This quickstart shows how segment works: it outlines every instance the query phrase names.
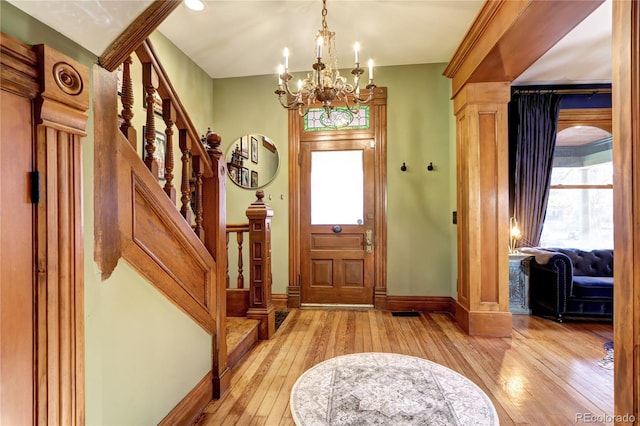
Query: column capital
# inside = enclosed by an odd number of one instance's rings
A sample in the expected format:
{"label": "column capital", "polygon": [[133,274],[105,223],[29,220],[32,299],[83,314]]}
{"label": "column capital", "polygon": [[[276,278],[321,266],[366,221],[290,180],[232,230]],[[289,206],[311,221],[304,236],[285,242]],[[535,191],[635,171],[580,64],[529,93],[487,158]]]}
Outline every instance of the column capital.
{"label": "column capital", "polygon": [[264,195],[264,191],[258,190],[256,193],[256,201],[249,205],[246,211],[246,215],[250,220],[255,219],[261,219],[273,217],[274,213],[270,206],[263,201]]}
{"label": "column capital", "polygon": [[454,103],[454,112],[456,115],[465,107],[469,105],[486,104],[505,104],[509,102],[511,97],[511,82],[490,82],[488,83],[468,83],[463,86],[453,99]]}

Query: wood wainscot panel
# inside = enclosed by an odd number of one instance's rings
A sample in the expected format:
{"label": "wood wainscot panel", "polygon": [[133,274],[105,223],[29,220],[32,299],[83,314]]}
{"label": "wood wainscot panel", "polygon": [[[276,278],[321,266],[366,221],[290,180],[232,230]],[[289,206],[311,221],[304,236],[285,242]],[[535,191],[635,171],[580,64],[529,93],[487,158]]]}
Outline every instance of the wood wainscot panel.
{"label": "wood wainscot panel", "polygon": [[[137,245],[151,257],[155,259],[162,268],[205,309],[209,309],[206,291],[207,276],[210,272],[205,263],[201,261],[199,254],[195,252],[186,241],[182,241],[181,235],[175,231],[163,213],[154,202],[154,197],[141,181],[133,177],[134,190],[133,219],[133,239]],[[183,244],[167,244],[166,237]]]}
{"label": "wood wainscot panel", "polygon": [[94,113],[102,118],[94,127],[96,140],[94,170],[95,253],[94,258],[101,270],[103,279],[108,278],[122,256],[126,261],[179,308],[211,335],[216,334],[216,322],[213,316],[217,299],[215,289],[216,262],[140,159],[138,154],[117,128],[117,101],[115,76],[96,66],[94,70]]}
{"label": "wood wainscot panel", "polygon": [[129,182],[120,185],[130,187],[119,202],[121,206],[126,202],[130,204],[127,210],[131,215],[121,215],[121,229],[130,231],[122,233],[123,256],[135,269],[208,332],[215,334],[215,322],[212,312],[215,307],[215,296],[212,292],[215,284],[215,262],[209,253],[184,219],[178,212],[131,147],[122,151],[124,157],[120,163],[129,165]]}

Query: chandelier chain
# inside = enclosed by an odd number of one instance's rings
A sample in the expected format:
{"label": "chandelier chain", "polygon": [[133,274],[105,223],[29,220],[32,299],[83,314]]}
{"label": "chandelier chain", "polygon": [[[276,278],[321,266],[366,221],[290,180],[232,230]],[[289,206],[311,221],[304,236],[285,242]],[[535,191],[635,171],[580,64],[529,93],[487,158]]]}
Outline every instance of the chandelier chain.
{"label": "chandelier chain", "polygon": [[322,19],[322,27],[325,32],[328,28],[326,20],[327,13],[328,13],[326,5],[326,0],[323,0]]}

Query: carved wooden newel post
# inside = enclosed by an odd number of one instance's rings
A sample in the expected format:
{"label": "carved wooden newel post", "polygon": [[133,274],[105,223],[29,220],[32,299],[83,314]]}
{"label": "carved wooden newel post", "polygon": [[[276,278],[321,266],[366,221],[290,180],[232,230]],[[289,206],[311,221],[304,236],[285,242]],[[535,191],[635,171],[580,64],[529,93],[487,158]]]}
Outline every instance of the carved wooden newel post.
{"label": "carved wooden newel post", "polygon": [[256,193],[257,200],[248,207],[246,214],[249,220],[249,231],[250,285],[249,308],[247,318],[257,319],[261,321],[258,332],[261,340],[269,339],[275,333],[275,313],[272,301],[271,247],[271,219],[274,211],[263,201],[264,192],[259,189]]}
{"label": "carved wooden newel post", "polygon": [[213,341],[213,365],[212,369],[213,381],[213,398],[220,398],[230,387],[230,377],[227,356],[226,331],[226,275],[227,267],[226,236],[226,166],[223,154],[219,148],[221,141],[220,136],[213,132],[209,132],[206,139],[214,173],[212,177],[203,179],[202,204],[206,213],[203,232],[205,245],[216,261],[216,288],[210,296],[211,303],[215,305],[215,309],[211,311],[215,313],[216,332]]}

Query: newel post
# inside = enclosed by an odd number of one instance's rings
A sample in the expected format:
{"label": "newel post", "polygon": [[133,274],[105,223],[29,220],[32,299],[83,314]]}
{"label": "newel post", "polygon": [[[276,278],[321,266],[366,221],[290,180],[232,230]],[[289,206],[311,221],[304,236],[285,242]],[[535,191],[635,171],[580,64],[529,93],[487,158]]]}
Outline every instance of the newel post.
{"label": "newel post", "polygon": [[214,176],[203,178],[202,203],[205,214],[203,218],[204,228],[204,244],[216,261],[215,282],[215,288],[211,290],[210,301],[213,307],[212,311],[216,324],[216,333],[213,337],[213,365],[212,369],[213,381],[213,398],[220,398],[230,387],[230,377],[227,356],[226,333],[226,278],[227,262],[226,239],[226,166],[223,154],[219,148],[221,141],[220,136],[212,132],[207,132],[207,151],[211,159]]}
{"label": "newel post", "polygon": [[248,207],[246,214],[249,220],[249,238],[250,282],[249,308],[247,314],[247,318],[257,319],[261,321],[258,332],[261,340],[268,340],[275,333],[275,312],[272,299],[271,248],[271,219],[274,211],[263,201],[264,193],[261,189],[256,192],[257,200]]}

